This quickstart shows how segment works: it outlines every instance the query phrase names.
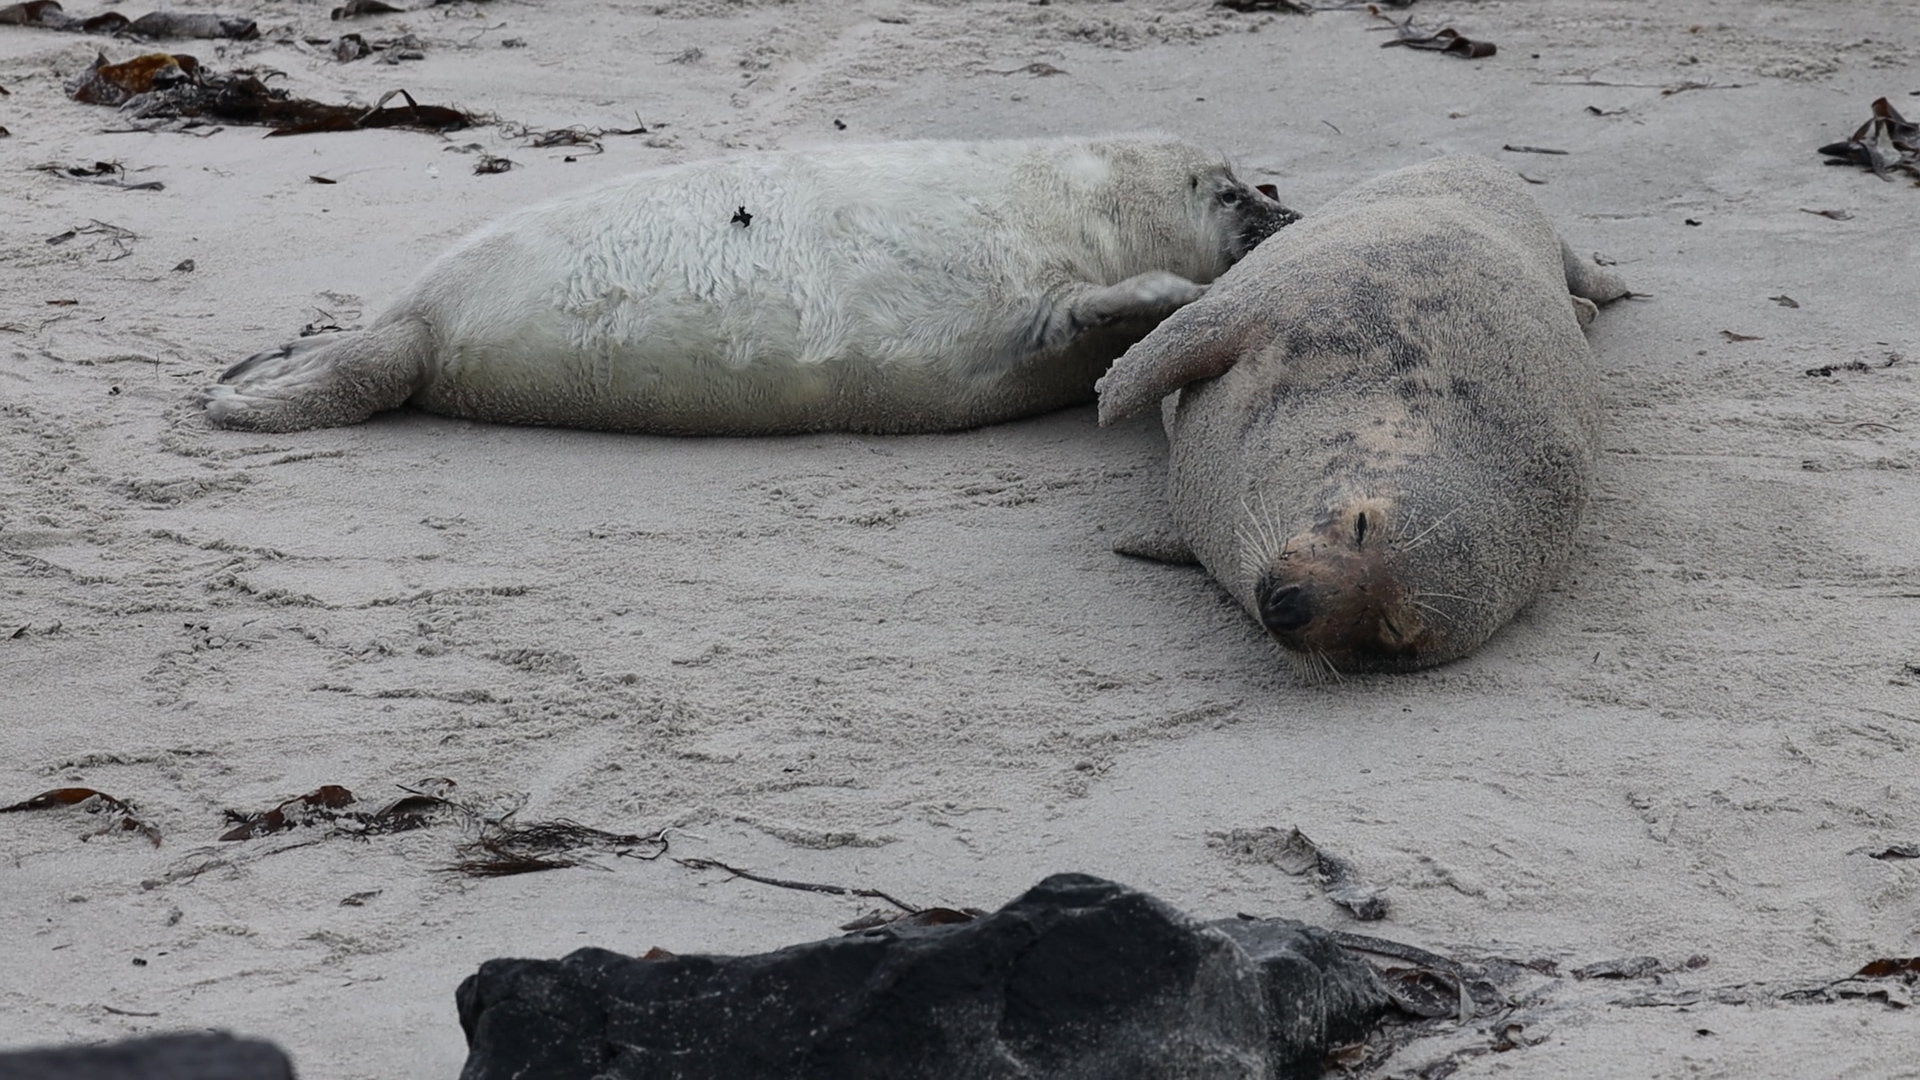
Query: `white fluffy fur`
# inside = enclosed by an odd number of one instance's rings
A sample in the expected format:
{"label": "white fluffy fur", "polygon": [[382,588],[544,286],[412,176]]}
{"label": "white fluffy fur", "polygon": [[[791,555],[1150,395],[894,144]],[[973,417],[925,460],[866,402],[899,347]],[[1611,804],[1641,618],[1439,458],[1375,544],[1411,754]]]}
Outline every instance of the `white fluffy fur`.
{"label": "white fluffy fur", "polygon": [[1158,135],[1097,140],[902,143],[826,151],[760,154],[654,169],[519,211],[481,229],[441,257],[366,331],[263,353],[234,368],[208,394],[208,415],[223,426],[284,430],[354,422],[408,400],[430,410],[482,419],[677,433],[741,433],[828,429],[939,430],[991,422],[1091,398],[1091,384],[1111,359],[1292,215],[1234,178],[1223,158]]}

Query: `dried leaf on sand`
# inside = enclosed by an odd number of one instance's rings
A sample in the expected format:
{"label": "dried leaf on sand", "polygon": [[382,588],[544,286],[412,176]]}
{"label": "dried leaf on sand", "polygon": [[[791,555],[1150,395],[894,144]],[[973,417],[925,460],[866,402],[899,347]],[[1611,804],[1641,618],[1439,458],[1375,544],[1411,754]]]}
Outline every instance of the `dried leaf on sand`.
{"label": "dried leaf on sand", "polygon": [[108,823],[97,830],[81,835],[84,840],[118,831],[136,832],[148,838],[156,848],[161,845],[161,834],[157,827],[140,816],[131,804],[111,795],[86,787],[69,787],[50,790],[18,803],[0,808],[0,813],[32,811],[68,807],[76,807],[90,814],[109,814]]}
{"label": "dried leaf on sand", "polygon": [[1891,180],[1890,172],[1903,171],[1920,181],[1920,125],[1907,120],[1883,97],[1872,102],[1870,119],[1858,128],[1848,140],[1820,147],[1818,152],[1830,158],[1827,164],[1853,164],[1866,168],[1884,180]]}

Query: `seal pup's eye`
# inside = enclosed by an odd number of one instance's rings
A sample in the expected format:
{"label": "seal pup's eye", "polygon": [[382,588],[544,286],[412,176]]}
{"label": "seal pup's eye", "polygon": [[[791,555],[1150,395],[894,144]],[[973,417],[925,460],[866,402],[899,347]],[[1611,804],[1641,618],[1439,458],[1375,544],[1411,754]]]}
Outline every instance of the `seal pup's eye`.
{"label": "seal pup's eye", "polygon": [[1355,524],[1355,539],[1356,545],[1363,545],[1367,534],[1369,525],[1366,513],[1362,512],[1356,515]]}
{"label": "seal pup's eye", "polygon": [[1218,198],[1223,205],[1231,207],[1236,205],[1243,199],[1240,191],[1234,188],[1226,188],[1220,192]]}

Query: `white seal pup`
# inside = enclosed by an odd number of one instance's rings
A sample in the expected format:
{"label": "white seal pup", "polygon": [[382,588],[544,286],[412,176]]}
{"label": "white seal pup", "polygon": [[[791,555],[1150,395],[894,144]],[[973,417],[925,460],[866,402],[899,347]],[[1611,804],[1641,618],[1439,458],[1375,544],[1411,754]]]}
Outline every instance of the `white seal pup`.
{"label": "white seal pup", "polygon": [[969,428],[1093,399],[1092,383],[1124,349],[1296,214],[1236,177],[1224,158],[1162,135],[1092,139],[905,143],[737,156],[649,170],[519,211],[479,230],[444,254],[366,330],[297,341],[237,363],[203,397],[209,419],[227,427],[274,432],[350,424],[409,402],[430,411],[483,420],[684,435],[765,434],[812,431],[923,432]]}
{"label": "white seal pup", "polygon": [[1126,553],[1201,564],[1257,619],[1309,679],[1346,671],[1406,671],[1454,659],[1477,647],[1542,589],[1567,558],[1591,487],[1600,422],[1597,382],[1583,330],[1599,304],[1628,295],[1616,276],[1571,254],[1514,173],[1481,157],[1448,157],[1396,171],[1353,189],[1267,243],[1133,347],[1098,384],[1103,425],[1161,399],[1169,439],[1172,530],[1119,546]]}

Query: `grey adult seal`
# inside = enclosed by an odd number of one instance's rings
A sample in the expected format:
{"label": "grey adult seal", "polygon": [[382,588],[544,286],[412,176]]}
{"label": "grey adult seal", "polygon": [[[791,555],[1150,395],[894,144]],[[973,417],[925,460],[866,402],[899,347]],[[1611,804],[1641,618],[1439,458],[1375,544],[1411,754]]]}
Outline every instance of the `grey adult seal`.
{"label": "grey adult seal", "polygon": [[1126,353],[1099,385],[1101,423],[1110,423],[1179,390],[1162,411],[1170,443],[1170,529],[1122,545],[1121,551],[1173,560],[1196,559],[1250,612],[1309,678],[1347,671],[1406,671],[1454,659],[1477,647],[1542,589],[1568,557],[1591,485],[1601,421],[1596,380],[1583,330],[1600,304],[1628,293],[1617,276],[1571,254],[1514,173],[1480,157],[1449,157],[1389,173],[1348,192],[1267,243]]}
{"label": "grey adult seal", "polygon": [[1091,400],[1093,382],[1124,349],[1296,214],[1236,177],[1223,157],[1161,135],[997,142],[914,142],[821,151],[752,154],[650,170],[512,214],[476,232],[438,260],[366,330],[293,342],[238,363],[204,394],[208,417],[221,426],[273,432],[349,424],[408,402],[431,411],[484,420],[674,434],[757,434],[827,430],[914,432],[965,428]]}

